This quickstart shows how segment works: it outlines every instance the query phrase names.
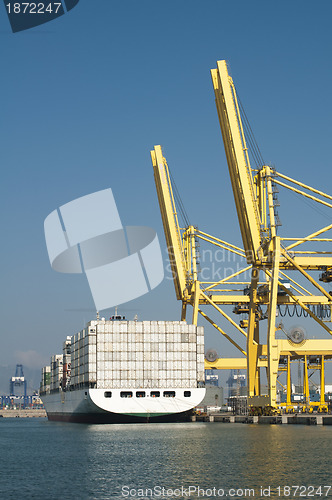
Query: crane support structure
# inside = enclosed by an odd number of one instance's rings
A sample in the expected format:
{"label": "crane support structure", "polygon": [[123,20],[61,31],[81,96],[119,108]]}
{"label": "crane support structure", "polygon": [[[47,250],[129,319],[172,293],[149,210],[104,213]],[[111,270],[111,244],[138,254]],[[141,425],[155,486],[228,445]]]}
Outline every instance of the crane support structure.
{"label": "crane support structure", "polygon": [[[238,351],[239,357],[223,358],[205,362],[206,369],[247,369],[248,404],[254,411],[274,411],[278,404],[278,387],[286,391],[287,408],[292,406],[291,389],[291,365],[294,361],[303,363],[304,383],[304,396],[307,408],[311,407],[309,395],[310,370],[315,365],[320,371],[320,408],[326,408],[324,396],[324,363],[332,359],[332,338],[319,338],[321,334],[332,336],[331,322],[332,298],[325,285],[332,282],[332,253],[330,249],[331,238],[324,234],[332,230],[332,224],[300,237],[284,237],[278,235],[277,186],[287,189],[332,209],[332,196],[278,172],[262,162],[254,171],[251,167],[247,142],[246,122],[242,120],[236,90],[225,61],[217,61],[217,68],[211,71],[216,103],[243,246],[242,248],[201,231],[196,227],[189,225],[180,229],[168,166],[160,146],[155,146],[151,154],[158,197],[171,266],[177,299],[182,301],[182,320],[186,319],[187,305],[193,307],[192,322],[196,324],[200,315],[210,324]],[[201,277],[198,264],[200,242],[210,245],[246,260],[247,265],[216,281],[204,281]],[[299,330],[287,332],[278,317],[295,315],[305,317],[310,329],[308,337]],[[261,393],[261,370],[265,370],[268,384],[268,395]],[[228,310],[231,305],[236,316],[242,315],[241,321],[232,318]],[[216,315],[230,326],[226,328],[214,319]],[[207,313],[207,306],[215,313],[213,318]],[[314,271],[321,271],[318,283]],[[286,378],[283,384],[279,379],[285,374]]]}

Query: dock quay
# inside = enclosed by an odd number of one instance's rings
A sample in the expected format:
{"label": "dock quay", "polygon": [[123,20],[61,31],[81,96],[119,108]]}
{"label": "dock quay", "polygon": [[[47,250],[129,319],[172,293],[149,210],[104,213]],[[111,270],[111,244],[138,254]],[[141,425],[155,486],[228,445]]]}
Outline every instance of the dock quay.
{"label": "dock quay", "polygon": [[12,409],[0,410],[0,418],[43,418],[47,417],[47,415],[45,409],[39,408],[41,409]]}
{"label": "dock quay", "polygon": [[332,415],[316,415],[294,414],[288,415],[288,414],[272,416],[261,416],[239,415],[218,414],[199,415],[195,415],[191,418],[193,422],[211,422],[234,423],[257,424],[275,424],[320,425],[332,425]]}

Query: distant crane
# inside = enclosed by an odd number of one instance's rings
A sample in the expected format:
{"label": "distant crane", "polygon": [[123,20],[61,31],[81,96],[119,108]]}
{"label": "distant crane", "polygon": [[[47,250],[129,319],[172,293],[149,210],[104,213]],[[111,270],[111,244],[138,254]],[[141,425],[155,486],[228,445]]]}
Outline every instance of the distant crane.
{"label": "distant crane", "polygon": [[27,394],[27,384],[23,371],[23,366],[22,364],[18,364],[17,363],[16,368],[15,376],[10,378],[10,395],[13,396],[18,396],[16,389],[19,387],[23,387],[24,394],[24,400],[26,400]]}
{"label": "distant crane", "polygon": [[[238,397],[242,394],[240,394],[240,389],[241,387],[245,387],[246,380],[246,376],[240,373],[240,370],[231,370],[230,373],[229,377],[226,382],[227,383],[228,391],[228,397],[234,397],[234,396]],[[234,390],[234,386],[235,384],[235,388]]]}

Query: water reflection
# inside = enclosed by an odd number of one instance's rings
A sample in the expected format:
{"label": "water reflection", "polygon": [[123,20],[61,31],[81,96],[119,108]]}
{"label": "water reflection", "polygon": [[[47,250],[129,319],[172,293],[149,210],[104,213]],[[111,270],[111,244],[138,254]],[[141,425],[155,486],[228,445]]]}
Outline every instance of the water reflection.
{"label": "water reflection", "polygon": [[[2,498],[31,498],[43,500],[64,500],[76,498],[83,500],[124,499],[122,487],[127,486],[135,490],[159,486],[168,489],[199,487],[203,489],[223,488],[227,493],[229,488],[239,489],[254,488],[256,498],[261,498],[260,488],[273,487],[269,498],[287,498],[277,494],[275,487],[289,485],[329,485],[331,462],[330,448],[332,428],[316,426],[289,426],[204,423],[105,425],[57,424],[44,421],[9,422],[9,418],[6,422],[0,422],[0,444],[6,453],[2,460]],[[188,497],[184,494],[177,497],[196,499],[198,495]],[[33,487],[38,481],[38,491]],[[244,498],[244,494],[232,498]],[[332,494],[325,498],[332,498]]]}

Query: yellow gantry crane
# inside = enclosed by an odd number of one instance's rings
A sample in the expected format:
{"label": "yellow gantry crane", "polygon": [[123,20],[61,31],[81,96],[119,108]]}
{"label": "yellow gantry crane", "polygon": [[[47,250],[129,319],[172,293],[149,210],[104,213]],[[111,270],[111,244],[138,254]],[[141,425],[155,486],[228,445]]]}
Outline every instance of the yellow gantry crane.
{"label": "yellow gantry crane", "polygon": [[[262,164],[255,170],[251,168],[239,103],[233,81],[229,74],[226,61],[218,61],[216,69],[211,72],[218,114],[243,244],[243,249],[203,232],[191,225],[180,229],[168,166],[160,146],[156,146],[151,153],[156,185],[177,299],[182,301],[182,319],[186,318],[187,305],[193,306],[192,322],[196,325],[199,313],[241,352],[241,357],[213,359],[206,361],[206,368],[229,369],[247,369],[248,403],[253,410],[259,412],[277,407],[277,382],[287,391],[287,407],[291,408],[291,363],[300,359],[303,365],[305,406],[310,409],[309,386],[309,369],[320,369],[320,406],[325,409],[324,390],[324,362],[332,357],[332,338],[318,338],[321,331],[332,335],[330,324],[331,319],[332,295],[317,281],[332,282],[332,252],[321,249],[321,245],[332,242],[332,238],[321,238],[323,234],[332,229],[332,224],[303,237],[282,237],[277,234],[278,222],[276,192],[278,185],[332,209],[331,196],[280,173],[270,166]],[[197,264],[199,239],[246,259],[247,266],[216,282],[201,281]],[[297,315],[310,316],[316,339],[306,339],[302,332],[297,331],[287,332],[281,323],[277,322],[278,313],[296,311]],[[239,333],[246,338],[246,348],[242,347],[233,334],[227,333],[200,308],[210,304]],[[239,324],[220,306],[234,305],[233,312],[247,316]],[[268,395],[261,395],[261,369],[266,369],[268,385]],[[250,270],[251,281],[239,281],[239,277]],[[286,385],[280,384],[279,375],[286,371]],[[289,276],[289,272],[296,272],[299,282]],[[321,271],[319,280],[313,277],[313,271]],[[264,331],[259,326],[265,318],[267,325]],[[244,285],[243,292],[239,293],[239,285]],[[282,331],[285,338],[277,338]],[[310,243],[310,250],[304,249]]]}

